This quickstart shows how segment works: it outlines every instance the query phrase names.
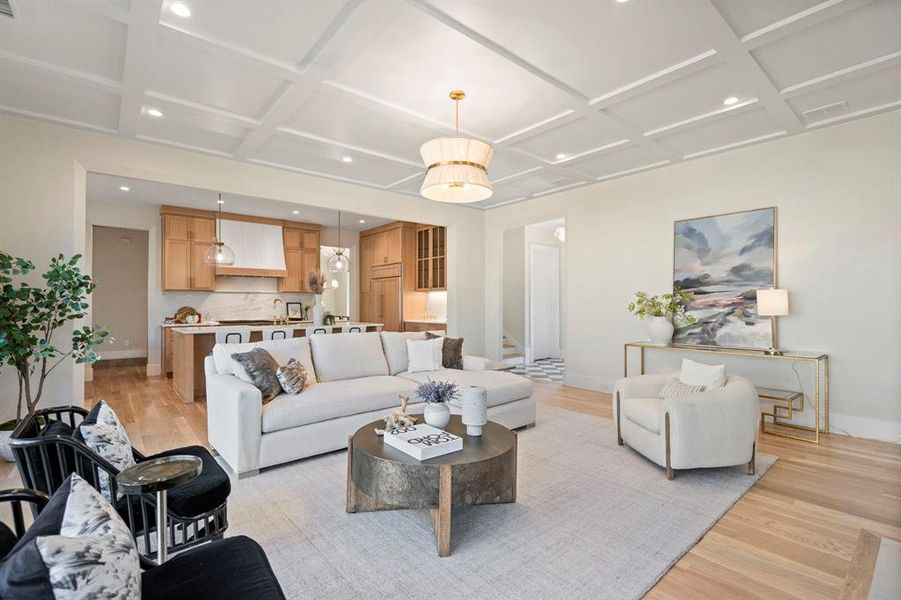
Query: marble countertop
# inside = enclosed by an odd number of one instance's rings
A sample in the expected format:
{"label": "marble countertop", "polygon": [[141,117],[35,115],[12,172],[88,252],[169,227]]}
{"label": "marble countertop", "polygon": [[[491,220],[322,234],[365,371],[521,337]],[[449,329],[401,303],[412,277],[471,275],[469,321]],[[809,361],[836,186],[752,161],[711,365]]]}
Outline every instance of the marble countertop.
{"label": "marble countertop", "polygon": [[421,319],[404,319],[404,322],[408,323],[429,324],[440,324],[447,325],[447,319],[427,319],[423,318]]}
{"label": "marble countertop", "polygon": [[[174,329],[174,333],[186,335],[194,335],[215,333],[224,329],[247,329],[251,331],[261,331],[269,329],[284,329],[288,330],[305,329],[313,326],[311,322],[293,322],[288,325],[242,325],[238,324],[220,325],[206,325],[183,327],[178,327]],[[383,323],[361,322],[338,322],[333,325],[320,327],[335,328],[348,326],[371,327],[382,327]]]}
{"label": "marble countertop", "polygon": [[216,321],[203,321],[198,323],[193,324],[183,323],[162,323],[160,327],[167,328],[195,327],[205,327],[216,326],[220,323]]}

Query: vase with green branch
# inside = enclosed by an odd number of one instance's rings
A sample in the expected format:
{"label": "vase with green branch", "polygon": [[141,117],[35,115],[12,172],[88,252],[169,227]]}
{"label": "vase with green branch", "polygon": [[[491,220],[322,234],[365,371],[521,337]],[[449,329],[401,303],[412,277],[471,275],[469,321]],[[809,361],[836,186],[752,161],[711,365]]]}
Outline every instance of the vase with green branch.
{"label": "vase with green branch", "polygon": [[651,295],[643,291],[636,291],[634,301],[629,303],[628,308],[629,312],[644,320],[648,319],[648,332],[652,342],[657,345],[668,345],[672,338],[674,330],[673,321],[682,324],[692,324],[696,322],[696,318],[685,313],[685,306],[692,300],[691,296],[674,285],[672,291],[659,295]]}
{"label": "vase with green branch", "polygon": [[18,390],[16,418],[0,425],[0,455],[12,461],[7,442],[10,433],[23,418],[33,415],[42,397],[47,379],[56,368],[67,360],[72,359],[78,364],[93,364],[101,358],[94,349],[109,337],[109,331],[101,327],[85,326],[73,328],[70,340],[63,346],[56,345],[60,329],[69,322],[83,319],[89,306],[87,299],[96,286],[90,276],[82,273],[78,266],[80,254],[67,259],[61,254],[51,259],[49,268],[43,275],[43,285],[32,285],[28,282],[29,274],[36,269],[32,262],[0,251],[0,370],[10,366],[16,373]]}

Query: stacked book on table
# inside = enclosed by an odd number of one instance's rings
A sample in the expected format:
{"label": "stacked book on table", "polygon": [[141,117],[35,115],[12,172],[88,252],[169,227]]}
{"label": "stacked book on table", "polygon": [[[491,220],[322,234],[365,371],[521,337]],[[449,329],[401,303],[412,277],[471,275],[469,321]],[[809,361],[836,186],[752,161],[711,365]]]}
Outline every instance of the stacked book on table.
{"label": "stacked book on table", "polygon": [[462,438],[446,431],[424,424],[416,424],[411,426],[386,430],[383,437],[385,443],[419,460],[425,460],[462,450],[463,446]]}

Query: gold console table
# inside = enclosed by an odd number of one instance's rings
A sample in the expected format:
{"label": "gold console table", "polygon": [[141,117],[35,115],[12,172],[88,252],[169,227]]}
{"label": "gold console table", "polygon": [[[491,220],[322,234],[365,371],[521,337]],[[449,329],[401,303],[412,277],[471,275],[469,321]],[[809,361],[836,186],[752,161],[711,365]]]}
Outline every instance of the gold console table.
{"label": "gold console table", "polygon": [[[718,356],[733,356],[749,358],[804,362],[813,364],[815,389],[814,396],[815,426],[811,427],[785,421],[792,419],[794,414],[803,412],[803,393],[765,388],[758,388],[760,397],[767,402],[782,401],[785,406],[774,406],[771,413],[763,413],[761,419],[761,430],[771,434],[807,442],[818,444],[821,434],[828,434],[830,430],[829,419],[829,359],[827,353],[796,351],[785,351],[778,355],[769,354],[762,350],[715,348],[678,345],[656,345],[649,342],[632,342],[624,344],[624,377],[629,376],[629,349],[637,349],[639,353],[639,372],[644,375],[645,350],[655,350],[700,353]],[[808,432],[808,437],[790,434],[779,430],[783,428]],[[764,417],[771,417],[772,428],[766,428]],[[800,405],[795,405],[794,400],[800,400]]]}

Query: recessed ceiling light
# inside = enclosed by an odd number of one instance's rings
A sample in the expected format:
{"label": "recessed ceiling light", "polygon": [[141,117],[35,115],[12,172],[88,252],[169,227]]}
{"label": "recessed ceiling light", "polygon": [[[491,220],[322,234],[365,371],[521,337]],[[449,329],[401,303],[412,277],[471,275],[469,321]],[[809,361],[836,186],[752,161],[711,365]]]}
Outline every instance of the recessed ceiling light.
{"label": "recessed ceiling light", "polygon": [[731,106],[736,104],[739,102],[739,98],[734,96],[729,96],[731,97],[728,97],[723,100],[723,104],[726,106]]}
{"label": "recessed ceiling light", "polygon": [[298,210],[293,210],[292,213],[293,214],[298,215],[296,214],[300,214],[300,211]]}
{"label": "recessed ceiling light", "polygon": [[130,191],[130,187],[126,186],[122,185],[124,186],[120,186],[119,189],[122,191],[126,191],[124,192]]}
{"label": "recessed ceiling light", "polygon": [[155,118],[159,118],[163,116],[163,112],[156,108],[148,108],[146,112],[150,116]]}
{"label": "recessed ceiling light", "polygon": [[364,224],[366,223],[365,219],[361,219],[360,218],[359,223]]}
{"label": "recessed ceiling light", "polygon": [[353,161],[352,157],[348,156],[345,156],[341,158],[344,163],[350,163]]}
{"label": "recessed ceiling light", "polygon": [[616,0],[617,3],[624,3],[628,1],[629,0]]}
{"label": "recessed ceiling light", "polygon": [[181,2],[172,2],[169,7],[170,11],[177,16],[184,18],[191,17],[192,13],[189,7],[185,3]]}
{"label": "recessed ceiling light", "polygon": [[556,160],[561,160],[567,157],[568,156],[564,153],[560,153],[556,154]]}

